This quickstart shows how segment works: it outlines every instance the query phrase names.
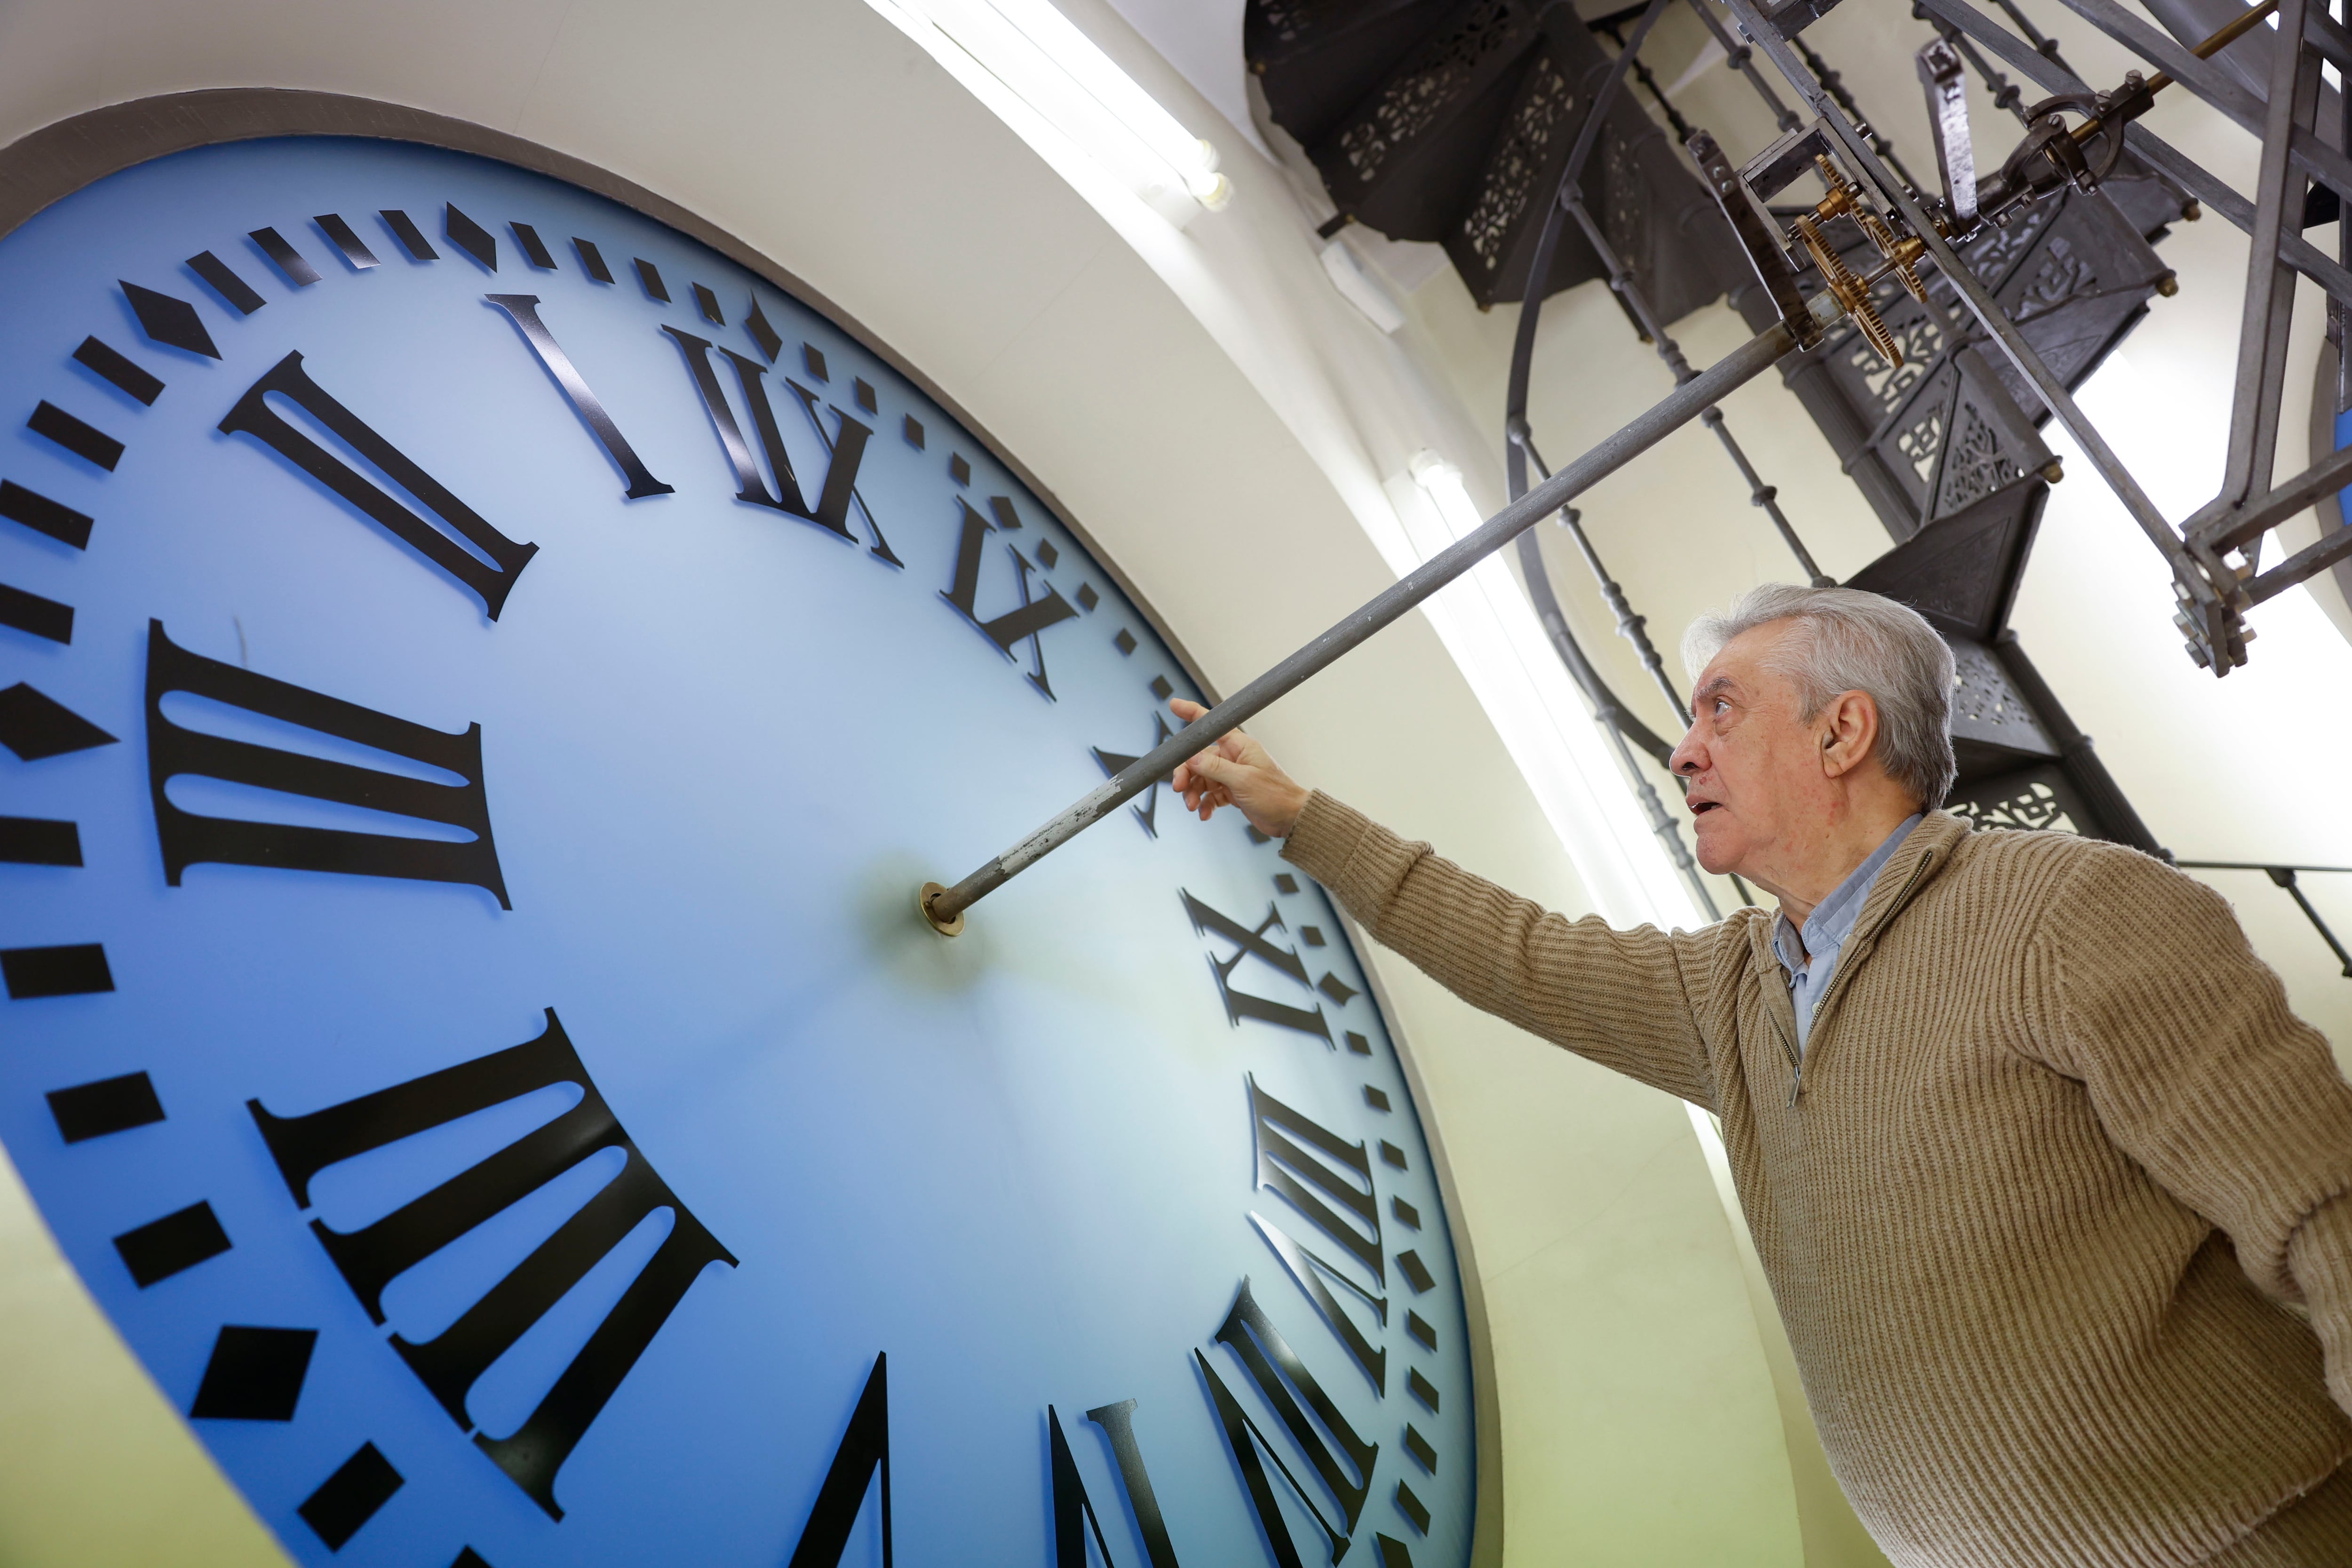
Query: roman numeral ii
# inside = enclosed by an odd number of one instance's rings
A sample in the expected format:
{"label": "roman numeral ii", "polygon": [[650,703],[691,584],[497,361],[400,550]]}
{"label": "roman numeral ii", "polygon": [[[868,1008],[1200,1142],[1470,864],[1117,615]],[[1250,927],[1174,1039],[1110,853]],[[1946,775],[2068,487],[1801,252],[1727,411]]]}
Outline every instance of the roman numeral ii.
{"label": "roman numeral ii", "polygon": [[475,1432],[473,1441],[553,1519],[563,1517],[552,1490],[557,1473],[706,1266],[737,1262],[655,1173],[605,1104],[551,1007],[543,1033],[530,1042],[301,1116],[278,1117],[254,1100],[247,1106],[298,1205],[310,1208],[310,1181],[325,1168],[552,1084],[575,1084],[583,1097],[571,1110],[371,1225],[340,1233],[315,1217],[310,1226],[373,1321],[383,1323],[382,1294],[392,1280],[600,1151],[617,1147],[626,1158],[620,1173],[438,1336],[419,1345],[394,1333],[390,1342],[462,1429],[473,1430],[466,1399],[476,1380],[646,1216],[666,1206],[675,1216],[668,1235],[519,1430],[500,1439]]}
{"label": "roman numeral ii", "polygon": [[[426,471],[316,384],[303,367],[303,354],[290,353],[248,388],[219,425],[221,431],[251,436],[356,507],[481,599],[489,619],[497,621],[508,594],[538,546],[507,538]],[[449,531],[444,533],[276,411],[266,400],[272,393],[282,396],[322,426],[347,447],[435,512]]]}

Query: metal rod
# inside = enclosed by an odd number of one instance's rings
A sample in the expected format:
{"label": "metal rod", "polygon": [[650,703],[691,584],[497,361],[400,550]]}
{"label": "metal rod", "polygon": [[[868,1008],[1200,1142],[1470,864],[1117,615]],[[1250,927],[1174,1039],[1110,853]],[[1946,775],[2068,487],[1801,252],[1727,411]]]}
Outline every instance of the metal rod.
{"label": "metal rod", "polygon": [[1779,97],[1755,66],[1749,45],[1736,41],[1708,6],[1707,0],[1688,0],[1692,9],[1699,16],[1718,46],[1725,50],[1727,63],[1745,78],[1772,112],[1779,131],[1784,132],[1797,129],[1802,121]]}
{"label": "metal rod", "polygon": [[[1636,57],[1633,66],[1633,74],[1664,114],[1678,141],[1686,142],[1694,130],[1666,97],[1655,76],[1647,64]],[[1617,44],[1621,53],[1626,49],[1626,42],[1614,17],[1591,25]]]}
{"label": "metal rod", "polygon": [[[1687,731],[1692,718],[1646,629],[1646,618],[1634,612],[1622,587],[1608,572],[1582,527],[1581,513],[1572,506],[1562,509],[1558,519],[1570,533],[1597,584],[1606,605],[1616,618],[1616,631],[1633,646],[1643,667],[1667,700],[1678,724]],[[1510,436],[1522,446],[1541,477],[1549,479],[1550,471],[1524,428],[1515,428]],[[1522,537],[1522,557],[1533,544],[1533,535]]]}
{"label": "metal rod", "polygon": [[[1697,416],[1700,410],[1769,369],[1797,346],[1788,325],[1778,322],[1641,415],[1546,481],[1514,501],[1192,723],[951,887],[925,891],[920,906],[936,927],[957,926],[970,906],[1169,774],[1178,763],[1204,749],[1398,619],[1505,543]],[[1827,326],[1838,319],[1839,308],[1826,293],[1811,302],[1815,320]]]}
{"label": "metal rod", "polygon": [[[1620,257],[1576,190],[1570,190],[1561,204],[1579,225],[1608,276],[1608,281],[1637,320],[1643,331],[1680,384],[1696,373],[1650,303],[1629,266]],[[1833,586],[1833,581],[1823,574],[1777,501],[1777,488],[1767,485],[1727,425],[1720,408],[1711,406],[1700,416],[1749,486],[1751,505],[1763,510],[1814,587]],[[1602,575],[1605,595],[1617,587]],[[1631,611],[1619,610],[1621,626]],[[1676,712],[1687,721],[1675,698]]]}
{"label": "metal rod", "polygon": [[1855,99],[1843,85],[1843,76],[1799,36],[1789,38],[1826,92],[1845,112],[1858,131],[1868,139],[1873,148],[1906,186],[1916,191],[1917,184],[1895,152],[1891,142],[1864,118]]}
{"label": "metal rod", "polygon": [[[2069,390],[2053,374],[1984,285],[1948,246],[1906,187],[1895,180],[1825,93],[1821,92],[1786,43],[1749,0],[1727,0],[1734,15],[1808,106],[1826,120],[1853,159],[1889,199],[1946,276],[1979,324],[2079,446],[2128,513],[2165,557],[2174,574],[2203,600],[2219,596],[2191,560],[2180,538],[2076,403]],[[2078,6],[2086,0],[2068,0]]]}
{"label": "metal rod", "polygon": [[[1521,533],[1516,542],[1529,598],[1553,646],[1593,709],[1593,721],[1612,745],[1653,831],[1711,922],[1721,917],[1701,871],[1682,838],[1679,827],[1635,759],[1633,730],[1647,731],[1620,707],[1610,689],[1591,667],[1567,626],[1533,531]],[[1647,748],[1663,767],[1669,764],[1672,750],[1662,743]],[[1576,515],[1572,507],[1562,511],[1563,519]]]}
{"label": "metal rod", "polygon": [[2263,863],[2216,862],[2195,860],[2174,860],[2173,865],[2182,868],[2218,869],[2260,871],[2274,875],[2279,872],[2309,872],[2336,874],[2352,874],[2352,868],[2324,866],[2277,866]]}
{"label": "metal rod", "polygon": [[2013,0],[1994,0],[2026,36],[2036,52],[2064,70],[2072,69],[2059,54],[2057,42],[2054,38],[2042,34]]}
{"label": "metal rod", "polygon": [[2175,861],[2174,865],[2185,868],[2260,871],[2267,875],[2274,885],[2287,891],[2339,961],[2344,977],[2352,978],[2352,956],[2297,884],[2297,873],[2304,871],[2343,873],[2352,870],[2347,868],[2196,861]]}

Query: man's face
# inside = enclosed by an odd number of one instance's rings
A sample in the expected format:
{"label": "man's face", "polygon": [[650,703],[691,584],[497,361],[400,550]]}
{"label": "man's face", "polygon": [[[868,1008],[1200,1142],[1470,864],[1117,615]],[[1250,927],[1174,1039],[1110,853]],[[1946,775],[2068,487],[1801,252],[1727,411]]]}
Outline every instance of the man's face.
{"label": "man's face", "polygon": [[1801,723],[1794,683],[1765,667],[1765,661],[1793,624],[1784,619],[1754,627],[1727,642],[1703,670],[1693,693],[1693,725],[1672,755],[1671,767],[1689,782],[1686,804],[1694,814],[1698,861],[1709,873],[1743,873],[1769,885],[1776,862],[1821,831],[1830,817],[1829,785],[1821,757],[1820,726]]}

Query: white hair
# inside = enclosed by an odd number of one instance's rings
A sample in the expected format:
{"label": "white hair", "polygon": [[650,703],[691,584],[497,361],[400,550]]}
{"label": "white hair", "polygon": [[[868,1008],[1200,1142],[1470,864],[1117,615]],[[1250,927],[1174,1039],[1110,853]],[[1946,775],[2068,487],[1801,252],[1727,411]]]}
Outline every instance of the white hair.
{"label": "white hair", "polygon": [[1694,679],[1727,643],[1748,630],[1781,620],[1795,623],[1762,661],[1797,687],[1801,722],[1810,723],[1841,693],[1858,689],[1873,698],[1880,722],[1874,752],[1886,774],[1930,810],[1942,805],[1958,771],[1949,734],[1950,700],[1956,679],[1954,658],[1944,639],[1912,608],[1877,595],[1850,588],[1765,584],[1746,592],[1723,614],[1700,616],[1682,639],[1682,658]]}

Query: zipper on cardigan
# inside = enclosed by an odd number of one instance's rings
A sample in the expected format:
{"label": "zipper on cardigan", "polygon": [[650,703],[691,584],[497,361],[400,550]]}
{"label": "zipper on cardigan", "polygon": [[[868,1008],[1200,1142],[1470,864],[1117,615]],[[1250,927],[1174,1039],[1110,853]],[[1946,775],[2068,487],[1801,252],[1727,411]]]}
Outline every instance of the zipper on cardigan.
{"label": "zipper on cardigan", "polygon": [[1801,1083],[1802,1054],[1792,1043],[1787,1033],[1782,1030],[1777,1018],[1771,1016],[1768,1005],[1765,1009],[1769,1022],[1781,1043],[1784,1054],[1790,1059],[1795,1079],[1788,1104],[1790,1109],[1796,1107],[1799,1089]]}
{"label": "zipper on cardigan", "polygon": [[[1932,854],[1921,858],[1910,877],[1889,906],[1886,913],[1869,934],[1874,942],[1879,931],[1899,912],[1919,878],[1933,858]],[[1796,1109],[1801,1095],[1804,1051],[1801,1048],[1796,1052],[1791,1091],[1788,1103],[1788,1109]],[[1842,992],[1842,984],[1851,973],[1851,969],[1844,963],[1842,952],[1839,971],[1832,984],[1832,992]],[[1815,1008],[1815,1019],[1819,1019],[1822,1005],[1830,1000],[1826,993]],[[1784,1049],[1788,1044],[1784,1037]]]}

